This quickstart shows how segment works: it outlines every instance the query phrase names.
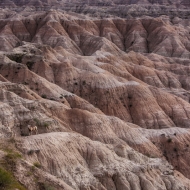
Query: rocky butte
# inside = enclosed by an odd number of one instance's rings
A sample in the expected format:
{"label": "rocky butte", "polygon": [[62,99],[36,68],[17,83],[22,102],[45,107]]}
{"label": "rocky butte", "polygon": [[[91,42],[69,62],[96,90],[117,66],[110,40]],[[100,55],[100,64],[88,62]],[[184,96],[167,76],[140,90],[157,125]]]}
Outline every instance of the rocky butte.
{"label": "rocky butte", "polygon": [[5,190],[168,190],[190,190],[190,15],[190,1],[180,0],[171,1],[167,0],[138,0],[134,1],[104,0],[87,1],[46,0],[2,0],[0,4],[0,130],[0,189]]}

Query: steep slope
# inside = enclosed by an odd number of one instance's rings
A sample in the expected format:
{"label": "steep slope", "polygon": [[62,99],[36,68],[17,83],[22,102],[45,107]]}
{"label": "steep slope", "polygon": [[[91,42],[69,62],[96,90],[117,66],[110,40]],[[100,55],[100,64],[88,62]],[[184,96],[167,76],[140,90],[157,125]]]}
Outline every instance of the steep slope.
{"label": "steep slope", "polygon": [[[153,18],[147,17],[136,19],[106,18],[102,19],[71,13],[64,13],[53,10],[46,12],[42,11],[31,14],[25,10],[18,13],[11,11],[6,16],[6,11],[2,12],[0,23],[1,28],[0,33],[1,45],[0,52],[0,135],[3,141],[11,140],[22,156],[15,166],[14,173],[18,180],[30,190],[37,189],[41,190],[50,185],[56,189],[115,190],[149,189],[154,190],[181,190],[190,189],[189,156],[190,133],[189,128],[190,119],[189,64],[190,54],[189,43],[189,20],[165,17]],[[28,124],[37,126],[39,135],[29,136]],[[2,144],[1,149],[5,151]]]}

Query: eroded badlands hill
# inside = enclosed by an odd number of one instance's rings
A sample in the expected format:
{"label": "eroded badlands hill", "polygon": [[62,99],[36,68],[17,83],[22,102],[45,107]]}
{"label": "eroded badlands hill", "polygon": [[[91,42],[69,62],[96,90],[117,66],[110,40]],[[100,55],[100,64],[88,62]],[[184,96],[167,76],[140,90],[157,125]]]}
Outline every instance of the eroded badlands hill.
{"label": "eroded badlands hill", "polygon": [[[190,190],[190,132],[189,128],[190,120],[190,87],[189,83],[190,59],[190,21],[186,19],[164,17],[154,18],[146,17],[139,19],[101,19],[78,15],[74,13],[66,14],[57,11],[39,12],[31,14],[27,11],[23,11],[18,14],[13,11],[7,13],[4,9],[1,13],[0,28],[0,121],[0,134],[4,144],[9,142],[9,137],[22,156],[17,162],[13,171],[17,179],[29,190],[44,189],[48,185],[55,189],[108,190]],[[39,134],[30,136],[27,126],[29,124],[38,126]],[[5,148],[1,145],[2,151]]]}
{"label": "eroded badlands hill", "polygon": [[189,18],[190,12],[189,8],[190,6],[190,1],[188,0],[129,0],[68,0],[27,0],[0,0],[0,8],[7,8],[12,9],[18,11],[26,9],[30,12],[30,11],[49,10],[52,8],[61,11],[70,11],[89,15],[93,17],[97,17],[101,18],[117,16],[124,18],[129,18],[145,16],[158,17],[162,15],[166,15],[172,18],[176,17],[185,18]]}
{"label": "eroded badlands hill", "polygon": [[11,0],[7,1],[3,0],[1,2],[2,5],[8,5],[12,4],[17,5],[42,5],[40,6],[46,5],[50,5],[48,6],[55,5],[66,5],[71,4],[84,5],[86,4],[92,6],[107,6],[126,5],[136,4],[147,5],[151,5],[155,4],[159,5],[174,6],[178,7],[181,6],[188,6],[190,5],[189,1],[185,0],[172,0],[174,1],[166,0],[137,0],[133,1],[129,0],[74,0],[70,1],[64,0],[48,0],[50,1],[42,0],[37,1],[21,0]]}

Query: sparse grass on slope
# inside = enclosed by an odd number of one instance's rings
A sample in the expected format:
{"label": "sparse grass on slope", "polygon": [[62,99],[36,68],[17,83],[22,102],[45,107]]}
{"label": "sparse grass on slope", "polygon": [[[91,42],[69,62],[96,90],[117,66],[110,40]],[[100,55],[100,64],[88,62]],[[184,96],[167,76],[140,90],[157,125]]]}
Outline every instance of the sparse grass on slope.
{"label": "sparse grass on slope", "polygon": [[[8,147],[4,144],[5,145],[0,145],[0,148],[6,153],[5,156],[0,159],[0,190],[16,190],[14,189],[21,190],[26,190],[26,188],[18,182],[16,178],[14,177],[13,173],[15,170],[16,164],[19,159],[21,159],[22,156],[17,152],[14,150],[10,148],[6,148]],[[8,145],[11,147],[13,147],[11,143]]]}
{"label": "sparse grass on slope", "polygon": [[3,190],[16,190],[14,189],[22,190],[26,190],[15,178],[10,171],[5,170],[4,168],[0,167],[0,189]]}

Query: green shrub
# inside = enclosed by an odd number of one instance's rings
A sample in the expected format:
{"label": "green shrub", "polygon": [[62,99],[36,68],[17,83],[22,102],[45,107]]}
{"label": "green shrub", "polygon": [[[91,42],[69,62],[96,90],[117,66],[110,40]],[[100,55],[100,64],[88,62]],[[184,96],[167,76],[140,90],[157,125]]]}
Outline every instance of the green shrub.
{"label": "green shrub", "polygon": [[39,127],[43,127],[48,128],[49,126],[50,125],[46,122],[41,122],[39,119],[35,118],[34,119],[34,120],[37,126]]}
{"label": "green shrub", "polygon": [[4,162],[5,160],[4,164],[6,167],[7,168],[11,169],[9,170],[14,170],[14,167],[15,169],[17,159],[20,159],[22,156],[18,153],[8,149],[9,150],[4,150],[8,153],[4,156]]}
{"label": "green shrub", "polygon": [[55,190],[55,188],[47,184],[46,183],[44,187],[45,189],[46,190]]}
{"label": "green shrub", "polygon": [[38,168],[41,168],[43,166],[38,162],[34,162],[33,165]]}
{"label": "green shrub", "polygon": [[45,122],[41,125],[43,125],[43,127],[48,128],[49,126],[49,124]]}
{"label": "green shrub", "polygon": [[3,190],[16,190],[14,189],[22,190],[26,190],[14,177],[11,172],[8,171],[3,168],[0,167],[0,189]]}
{"label": "green shrub", "polygon": [[36,118],[34,118],[34,120],[37,126],[41,125],[40,124],[40,120]]}
{"label": "green shrub", "polygon": [[5,147],[1,149],[7,154],[1,159],[0,166],[0,190],[16,190],[14,189],[22,190],[26,190],[17,180],[14,176],[13,173],[14,170],[15,172],[16,163],[17,165],[17,160],[21,158],[22,157],[19,153],[14,151],[14,150],[9,148],[5,146]]}
{"label": "green shrub", "polygon": [[9,185],[9,183],[10,185],[12,181],[12,177],[11,174],[2,168],[0,168],[0,189],[6,189]]}

